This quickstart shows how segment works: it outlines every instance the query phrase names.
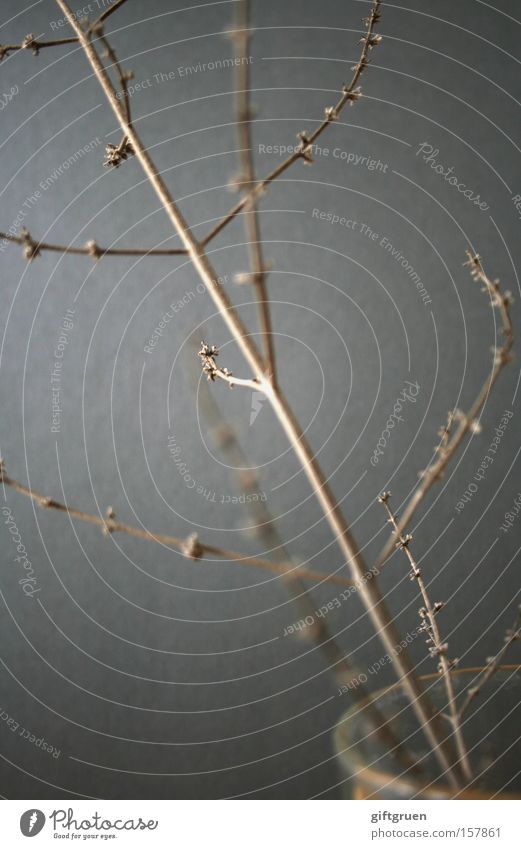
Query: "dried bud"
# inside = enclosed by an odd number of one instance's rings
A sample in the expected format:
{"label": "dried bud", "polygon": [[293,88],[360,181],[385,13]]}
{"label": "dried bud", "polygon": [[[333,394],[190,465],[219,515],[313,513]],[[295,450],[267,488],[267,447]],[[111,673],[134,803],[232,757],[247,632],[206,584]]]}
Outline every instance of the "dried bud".
{"label": "dried bud", "polygon": [[118,168],[123,160],[125,160],[134,153],[131,143],[127,139],[125,141],[116,146],[110,143],[106,145],[105,154],[104,167],[113,168]]}
{"label": "dried bud", "polygon": [[34,40],[34,34],[27,34],[23,40],[21,46],[22,49],[32,49],[33,55],[37,56],[39,53],[39,47],[38,43]]}
{"label": "dried bud", "polygon": [[89,255],[93,257],[96,261],[99,259],[102,253],[100,249],[95,240],[90,240],[86,243],[85,247]]}
{"label": "dried bud", "polygon": [[[116,515],[114,510],[112,506],[109,506],[105,513],[105,517],[109,522],[114,520]],[[114,529],[106,522],[105,522],[102,528],[102,533],[106,536],[112,533]]]}
{"label": "dried bud", "polygon": [[200,544],[196,533],[191,533],[181,545],[181,553],[190,560],[197,560],[201,558],[204,552],[203,548]]}

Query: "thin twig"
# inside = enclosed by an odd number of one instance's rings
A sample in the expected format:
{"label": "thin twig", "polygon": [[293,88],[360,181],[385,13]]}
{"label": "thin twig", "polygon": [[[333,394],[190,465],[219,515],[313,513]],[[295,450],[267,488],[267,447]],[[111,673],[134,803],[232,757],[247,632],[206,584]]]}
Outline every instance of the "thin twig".
{"label": "thin twig", "polygon": [[36,40],[33,34],[27,34],[21,44],[11,45],[6,45],[0,44],[0,61],[10,53],[22,50],[31,50],[34,56],[38,55],[41,49],[65,45],[67,44],[78,43],[78,38],[74,37],[44,41]]}
{"label": "thin twig", "polygon": [[114,0],[114,2],[97,17],[91,25],[91,29],[93,29],[103,22],[111,15],[119,9],[127,0]]}
{"label": "thin twig", "polygon": [[[235,46],[236,125],[240,144],[241,171],[235,182],[244,192],[249,193],[255,182],[255,176],[252,149],[252,135],[251,131],[252,111],[250,100],[250,74],[249,53],[251,37],[249,0],[238,0],[236,7],[236,29],[230,34]],[[266,268],[263,257],[259,219],[257,207],[258,196],[254,193],[250,198],[248,208],[249,214],[244,219],[248,240],[252,272],[247,277],[254,287],[259,313],[259,317],[267,374],[272,380],[276,380],[275,365],[275,357],[269,305],[266,284]]]}
{"label": "thin twig", "polygon": [[24,255],[28,260],[32,260],[42,252],[57,252],[63,254],[89,256],[96,260],[105,256],[163,256],[186,255],[187,251],[183,248],[166,248],[162,249],[148,248],[105,248],[98,245],[96,241],[90,239],[83,247],[49,243],[33,239],[28,231],[24,228],[19,235],[0,232],[0,239],[24,246]]}
{"label": "thin twig", "polygon": [[506,364],[511,361],[511,351],[513,344],[513,330],[510,312],[512,297],[510,292],[501,293],[499,281],[490,279],[484,272],[479,255],[474,255],[467,251],[468,261],[464,264],[470,268],[471,276],[483,285],[483,291],[488,294],[492,308],[499,310],[501,321],[501,330],[504,340],[501,346],[493,348],[493,360],[491,369],[474,402],[467,413],[457,410],[450,412],[445,426],[439,431],[440,441],[437,447],[434,460],[420,476],[421,481],[408,500],[398,525],[398,530],[392,534],[380,553],[377,563],[377,569],[383,565],[393,550],[398,537],[410,523],[411,519],[434,483],[441,479],[446,467],[466,435],[481,431],[478,417],[493,387]]}
{"label": "thin twig", "polygon": [[503,645],[496,655],[487,658],[487,664],[473,686],[467,690],[465,698],[459,709],[458,714],[460,721],[472,702],[479,694],[494,674],[498,671],[503,659],[513,642],[517,641],[521,639],[521,605],[515,620],[511,628],[506,631]]}
{"label": "thin twig", "polygon": [[[11,45],[4,45],[0,44],[0,61],[6,56],[13,52],[27,49],[32,51],[33,55],[38,56],[40,49],[55,47],[79,42],[78,37],[72,37],[43,41],[35,39],[33,34],[26,35],[21,44]],[[87,32],[93,32],[98,29],[105,19],[119,9],[127,0],[116,0],[110,7],[105,10],[91,23],[87,27]]]}
{"label": "thin twig", "polygon": [[[363,557],[338,504],[331,491],[311,449],[285,398],[276,386],[268,381],[263,374],[263,360],[232,303],[218,281],[218,277],[205,252],[204,247],[194,236],[135,129],[129,126],[115,90],[90,41],[77,22],[66,0],[55,0],[75,33],[124,133],[128,135],[136,156],[171,222],[189,253],[192,262],[254,374],[263,384],[264,391],[304,471],[350,569],[352,579],[360,582],[359,594],[376,631],[390,655],[398,677],[438,762],[453,786],[458,786],[458,771],[437,716],[416,674],[410,657],[406,651],[397,655],[394,647],[400,643],[400,636],[375,581],[361,583],[367,571]],[[376,0],[368,27],[370,31],[379,6]],[[301,141],[306,151],[308,144]],[[302,152],[305,159],[309,152]],[[346,102],[349,95],[345,93]]]}
{"label": "thin twig", "polygon": [[368,55],[371,49],[381,41],[381,36],[375,35],[374,28],[380,17],[381,0],[373,0],[371,12],[363,21],[366,31],[361,40],[363,45],[359,59],[352,69],[353,75],[350,82],[343,86],[341,97],[334,106],[325,108],[325,117],[310,135],[302,131],[298,136],[300,143],[297,149],[263,179],[256,182],[255,186],[216,224],[202,240],[202,244],[206,246],[242,209],[263,194],[268,185],[288,169],[292,164],[300,159],[306,164],[312,164],[312,148],[315,142],[328,126],[338,118],[347,103],[353,104],[360,99],[362,93],[358,85],[361,76],[369,63]]}
{"label": "thin twig", "polygon": [[[387,752],[395,756],[406,770],[415,773],[421,769],[395,734],[391,724],[378,707],[370,698],[357,668],[347,657],[329,627],[324,617],[318,615],[312,597],[303,580],[301,571],[296,566],[280,536],[273,516],[264,502],[255,498],[246,499],[246,505],[255,523],[255,531],[270,551],[276,553],[283,563],[288,563],[283,583],[305,622],[311,617],[312,623],[303,633],[309,636],[323,655],[330,671],[339,685],[348,688],[354,702],[367,701],[365,710],[376,734]],[[224,452],[237,480],[238,487],[248,495],[256,495],[260,484],[256,474],[250,467],[233,427],[225,420],[211,392],[207,391],[199,395],[199,405],[210,426],[209,432],[217,448]]]}
{"label": "thin twig", "polygon": [[405,534],[399,530],[397,519],[389,504],[391,493],[387,491],[381,494],[378,499],[383,506],[396,536],[395,546],[404,552],[408,560],[410,567],[409,578],[417,583],[424,605],[419,611],[422,622],[421,628],[426,635],[426,641],[431,657],[438,659],[438,670],[443,677],[447,698],[448,713],[447,717],[450,721],[454,734],[454,738],[463,773],[466,780],[471,781],[473,776],[468,754],[461,727],[460,718],[458,713],[452,675],[452,670],[457,664],[457,660],[448,658],[448,644],[442,640],[437,621],[437,615],[443,606],[442,602],[432,603],[421,571],[410,549],[412,534]]}
{"label": "thin twig", "polygon": [[[132,128],[132,123],[130,101],[130,97],[128,87],[128,82],[132,79],[133,75],[131,71],[127,72],[123,71],[122,67],[118,59],[116,52],[104,34],[102,22],[98,20],[91,24],[87,29],[88,34],[92,34],[96,36],[103,45],[105,52],[105,56],[113,64],[109,67],[114,68],[119,82],[120,89],[123,95],[123,103],[127,125]],[[107,167],[112,167],[117,168],[128,156],[133,154],[133,150],[129,140],[128,135],[124,133],[118,145],[107,144],[105,150],[106,155],[104,165]]]}
{"label": "thin twig", "polygon": [[6,475],[2,465],[0,476],[0,483],[29,498],[41,508],[52,509],[65,513],[72,518],[99,526],[106,533],[120,532],[140,539],[151,540],[173,547],[191,559],[198,559],[206,554],[245,565],[258,567],[284,576],[288,575],[288,569],[298,570],[302,579],[318,582],[327,582],[343,586],[352,586],[352,581],[341,576],[325,576],[319,572],[290,564],[281,563],[220,548],[202,543],[194,535],[184,538],[162,533],[158,533],[117,521],[112,508],[108,509],[106,517],[92,514],[64,504],[46,496],[14,480]]}

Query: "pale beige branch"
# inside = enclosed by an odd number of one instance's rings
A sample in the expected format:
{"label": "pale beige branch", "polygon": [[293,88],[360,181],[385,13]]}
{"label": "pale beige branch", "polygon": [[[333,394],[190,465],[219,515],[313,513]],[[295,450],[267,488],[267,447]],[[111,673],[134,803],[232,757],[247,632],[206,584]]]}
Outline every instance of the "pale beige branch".
{"label": "pale beige branch", "polygon": [[491,280],[484,272],[480,257],[467,252],[468,260],[464,265],[469,266],[473,279],[481,283],[490,300],[491,307],[498,310],[501,322],[500,332],[505,339],[499,347],[494,347],[491,368],[473,404],[467,413],[457,410],[450,412],[445,426],[439,431],[440,441],[436,449],[435,458],[420,476],[420,483],[410,497],[404,509],[396,531],[391,534],[380,554],[377,563],[377,568],[381,568],[393,550],[395,542],[406,527],[410,526],[410,521],[434,483],[441,479],[446,467],[467,434],[479,432],[480,428],[478,417],[489,395],[505,365],[511,361],[511,352],[513,344],[513,330],[510,312],[512,301],[510,292],[502,293],[498,280]]}
{"label": "pale beige branch", "polygon": [[443,678],[447,699],[448,712],[447,716],[453,730],[455,743],[465,781],[471,781],[473,776],[466,745],[464,739],[457,707],[452,672],[458,660],[451,660],[448,656],[448,644],[442,640],[436,617],[443,606],[442,602],[432,603],[422,573],[410,548],[412,534],[405,534],[399,530],[397,519],[389,504],[391,492],[383,492],[378,499],[383,506],[396,536],[396,547],[405,553],[410,567],[409,578],[417,584],[423,603],[419,613],[422,623],[420,627],[425,634],[430,656],[438,661],[438,670]]}

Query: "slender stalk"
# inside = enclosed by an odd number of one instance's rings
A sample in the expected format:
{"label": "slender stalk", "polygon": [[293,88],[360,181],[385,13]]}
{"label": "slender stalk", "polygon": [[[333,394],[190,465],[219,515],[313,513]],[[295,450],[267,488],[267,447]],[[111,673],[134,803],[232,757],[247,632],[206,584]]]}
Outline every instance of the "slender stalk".
{"label": "slender stalk", "polygon": [[163,249],[143,248],[105,248],[100,246],[93,240],[88,241],[85,246],[70,246],[45,242],[33,239],[28,231],[24,229],[19,235],[14,235],[0,232],[0,239],[24,246],[26,259],[32,259],[42,252],[57,252],[63,254],[89,256],[95,259],[107,256],[163,256],[186,255],[187,251],[182,248]]}
{"label": "slender stalk", "polygon": [[187,539],[163,533],[157,533],[121,522],[115,520],[112,508],[108,509],[106,517],[89,513],[67,505],[50,498],[16,481],[5,474],[2,467],[0,471],[0,483],[27,497],[44,509],[52,509],[65,513],[74,519],[99,526],[106,533],[120,532],[130,536],[146,540],[153,540],[162,544],[173,547],[192,559],[198,559],[206,554],[249,566],[253,566],[286,576],[289,570],[297,571],[302,579],[321,583],[326,582],[342,586],[352,586],[352,581],[341,576],[325,576],[320,572],[296,566],[290,563],[281,563],[208,545],[191,536]]}
{"label": "slender stalk", "polygon": [[[281,561],[288,564],[283,576],[285,587],[304,621],[312,620],[304,632],[316,646],[328,664],[328,670],[334,677],[338,685],[345,686],[354,702],[368,702],[364,708],[375,734],[388,752],[394,755],[406,770],[415,773],[421,771],[419,766],[394,732],[392,724],[384,715],[376,703],[372,701],[357,668],[348,658],[329,627],[325,617],[318,615],[311,593],[307,588],[298,569],[291,568],[292,558],[278,532],[275,520],[264,502],[253,499],[245,503],[255,523],[255,531],[271,552],[275,552]],[[255,473],[250,467],[234,429],[224,419],[212,393],[208,391],[199,396],[200,407],[208,422],[216,445],[228,457],[239,487],[249,494],[254,494],[260,485]]]}
{"label": "slender stalk", "polygon": [[[27,49],[31,50],[36,57],[39,53],[40,49],[55,47],[79,42],[78,37],[72,37],[43,41],[35,39],[33,34],[28,34],[24,39],[21,44],[13,45],[4,45],[0,44],[0,61],[11,52]],[[127,0],[114,0],[110,7],[103,11],[88,27],[89,32],[99,31],[101,24],[111,15],[121,7]]]}
{"label": "slender stalk", "polygon": [[109,7],[102,12],[95,20],[91,26],[91,29],[93,29],[97,26],[102,23],[111,15],[119,9],[127,0],[114,0]]}
{"label": "slender stalk", "polygon": [[[350,569],[353,580],[362,580],[367,570],[360,552],[348,528],[339,508],[291,411],[278,388],[267,380],[263,373],[263,362],[258,350],[221,286],[204,250],[204,246],[196,240],[134,128],[129,127],[115,91],[90,41],[79,25],[65,0],[55,0],[79,39],[87,58],[125,134],[129,137],[133,150],[159,199],[188,252],[193,264],[247,361],[260,382],[305,472]],[[405,652],[397,654],[396,649],[400,642],[400,637],[375,582],[360,584],[360,595],[376,630],[392,660],[394,667],[432,749],[439,763],[453,786],[458,787],[458,769],[430,701],[425,695],[410,659]],[[372,15],[379,5],[376,1]]]}
{"label": "slender stalk", "polygon": [[38,56],[40,49],[42,49],[70,44],[79,42],[75,37],[43,41],[36,40],[32,34],[28,34],[20,44],[16,44],[6,45],[0,44],[0,61],[10,53],[22,50],[31,50],[34,56]]}
{"label": "slender stalk", "polygon": [[[251,127],[252,113],[250,101],[250,65],[248,61],[251,37],[249,0],[238,0],[236,7],[236,28],[232,35],[235,46],[235,57],[237,62],[235,72],[236,102],[236,125],[240,144],[241,172],[238,181],[242,189],[248,193],[254,184],[255,178],[252,150],[252,138]],[[250,197],[249,214],[244,217],[246,231],[248,236],[251,268],[251,281],[254,287],[259,311],[259,317],[267,374],[270,379],[275,380],[275,356],[271,323],[270,309],[267,295],[266,280],[266,270],[263,258],[259,219],[257,207],[258,196],[254,194]]]}
{"label": "slender stalk", "polygon": [[350,82],[342,87],[342,95],[334,106],[325,108],[325,117],[310,135],[304,132],[299,134],[300,146],[264,178],[256,183],[254,187],[216,224],[202,240],[202,244],[206,246],[238,213],[263,193],[270,183],[282,174],[298,160],[308,164],[312,163],[312,148],[314,143],[331,123],[338,119],[339,115],[347,104],[353,105],[361,96],[361,91],[358,85],[359,80],[369,63],[369,51],[381,41],[381,36],[375,35],[374,30],[376,24],[380,18],[380,0],[373,0],[370,14],[364,20],[366,32],[362,39],[362,50],[358,61],[352,68],[353,74]]}
{"label": "slender stalk", "polygon": [[511,351],[513,344],[513,330],[510,312],[512,301],[510,292],[501,293],[499,281],[492,281],[484,272],[480,257],[467,251],[468,259],[467,265],[470,269],[472,278],[481,283],[490,300],[491,307],[499,310],[501,322],[501,332],[504,338],[503,344],[499,347],[494,348],[492,367],[468,413],[457,410],[449,413],[447,424],[439,431],[440,439],[435,459],[421,475],[421,481],[410,497],[398,523],[397,530],[390,535],[378,558],[377,569],[383,565],[393,550],[398,537],[410,523],[410,521],[434,483],[441,479],[446,467],[467,434],[479,431],[480,427],[477,419],[491,391],[503,369],[511,360]]}
{"label": "slender stalk", "polygon": [[442,675],[446,691],[448,712],[447,716],[453,729],[456,747],[465,779],[470,782],[473,777],[468,754],[461,727],[460,716],[458,712],[453,681],[451,672],[455,662],[450,660],[447,655],[447,644],[442,641],[437,621],[437,613],[443,605],[439,602],[432,604],[422,573],[410,548],[411,534],[404,534],[399,531],[397,519],[389,504],[391,492],[385,492],[378,498],[388,515],[388,520],[395,532],[398,547],[405,553],[411,569],[410,578],[417,583],[423,601],[424,607],[420,609],[420,616],[423,621],[422,627],[427,636],[430,655],[439,659],[439,671]]}
{"label": "slender stalk", "polygon": [[521,605],[515,620],[511,628],[507,630],[502,648],[494,656],[487,658],[487,664],[486,666],[474,685],[468,689],[464,700],[459,709],[458,716],[460,721],[470,706],[473,701],[480,693],[488,682],[498,670],[512,643],[521,639]]}

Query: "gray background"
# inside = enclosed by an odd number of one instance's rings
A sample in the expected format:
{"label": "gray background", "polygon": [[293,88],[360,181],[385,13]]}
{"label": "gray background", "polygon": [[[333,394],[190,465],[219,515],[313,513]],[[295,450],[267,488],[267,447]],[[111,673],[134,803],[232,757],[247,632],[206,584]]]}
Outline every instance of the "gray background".
{"label": "gray background", "polygon": [[[365,96],[319,142],[330,149],[310,169],[297,162],[262,201],[261,228],[273,269],[268,281],[281,382],[371,562],[385,538],[384,515],[374,499],[382,488],[392,489],[399,507],[428,461],[449,407],[470,405],[489,367],[496,317],[462,265],[469,245],[481,251],[488,271],[518,295],[513,318],[519,327],[519,217],[511,197],[521,191],[518,165],[519,3],[470,0],[385,4],[379,31],[385,36],[362,83]],[[9,489],[6,495],[42,589],[36,598],[24,597],[10,536],[2,523],[0,706],[16,722],[61,751],[56,759],[0,723],[0,794],[9,798],[98,797],[124,798],[333,797],[338,794],[330,731],[347,705],[314,644],[282,634],[298,616],[280,579],[251,567],[219,562],[191,563],[165,546],[117,536],[38,508]],[[112,505],[121,520],[182,536],[196,529],[204,541],[251,553],[263,552],[245,507],[221,502],[238,491],[226,456],[214,449],[200,404],[208,387],[195,376],[191,334],[222,346],[221,363],[247,375],[235,346],[192,270],[179,259],[79,259],[47,253],[28,265],[19,246],[2,249],[1,449],[9,474],[41,492],[96,514]],[[135,159],[110,172],[102,167],[104,143],[119,140],[115,122],[79,49],[61,48],[12,55],[0,64],[0,93],[20,89],[0,114],[1,174],[0,230],[7,230],[21,209],[32,235],[59,242],[149,246],[178,244]],[[233,75],[229,68],[181,75],[178,69],[227,58],[233,3],[129,2],[106,28],[126,67],[149,85],[131,97],[136,125],[190,223],[202,234],[235,200],[225,186],[237,170],[237,142],[233,125]],[[516,411],[518,360],[503,375],[482,416],[483,433],[467,443],[415,522],[415,549],[438,597],[451,601],[442,621],[452,650],[466,664],[478,663],[499,644],[519,593],[518,554],[520,519],[506,535],[498,530],[519,489],[517,413],[509,423],[494,463],[461,515],[454,508],[481,463],[504,409]],[[335,99],[355,58],[366,1],[253,2],[256,31],[251,53],[256,169],[262,175],[281,161],[257,146],[294,143],[298,131],[311,128]],[[265,406],[250,427],[251,394],[216,383],[209,390],[236,429],[292,554],[326,575],[343,564],[281,431]],[[341,645],[365,670],[384,654],[355,596],[328,617]],[[50,0],[32,4],[3,0],[0,43],[18,42],[29,32],[52,38],[60,12]],[[381,582],[404,633],[416,626],[418,604],[403,562],[394,557]],[[213,242],[211,256],[220,275],[231,277],[248,263],[240,217]],[[63,360],[61,433],[52,433],[50,375],[65,310],[76,310]],[[416,404],[408,404],[376,469],[368,461],[406,378],[421,384]],[[439,150],[437,158],[490,207],[480,211],[416,155],[422,141]],[[398,261],[359,231],[363,222],[401,251],[423,280],[433,303],[425,305]],[[170,322],[152,355],[142,350],[165,310],[187,292],[196,292]],[[67,158],[94,139],[94,147],[31,204],[24,203]],[[215,501],[186,486],[171,459],[166,440],[173,434],[190,475]],[[250,291],[230,283],[226,287],[252,327],[255,320]],[[375,171],[333,157],[333,148],[379,160],[387,167]],[[353,218],[354,230],[313,218],[313,208]],[[309,588],[317,607],[339,595],[336,587],[323,583]],[[422,673],[433,669],[419,640],[411,649]],[[392,679],[386,667],[369,681],[374,690]],[[157,84],[159,72],[175,77]]]}

